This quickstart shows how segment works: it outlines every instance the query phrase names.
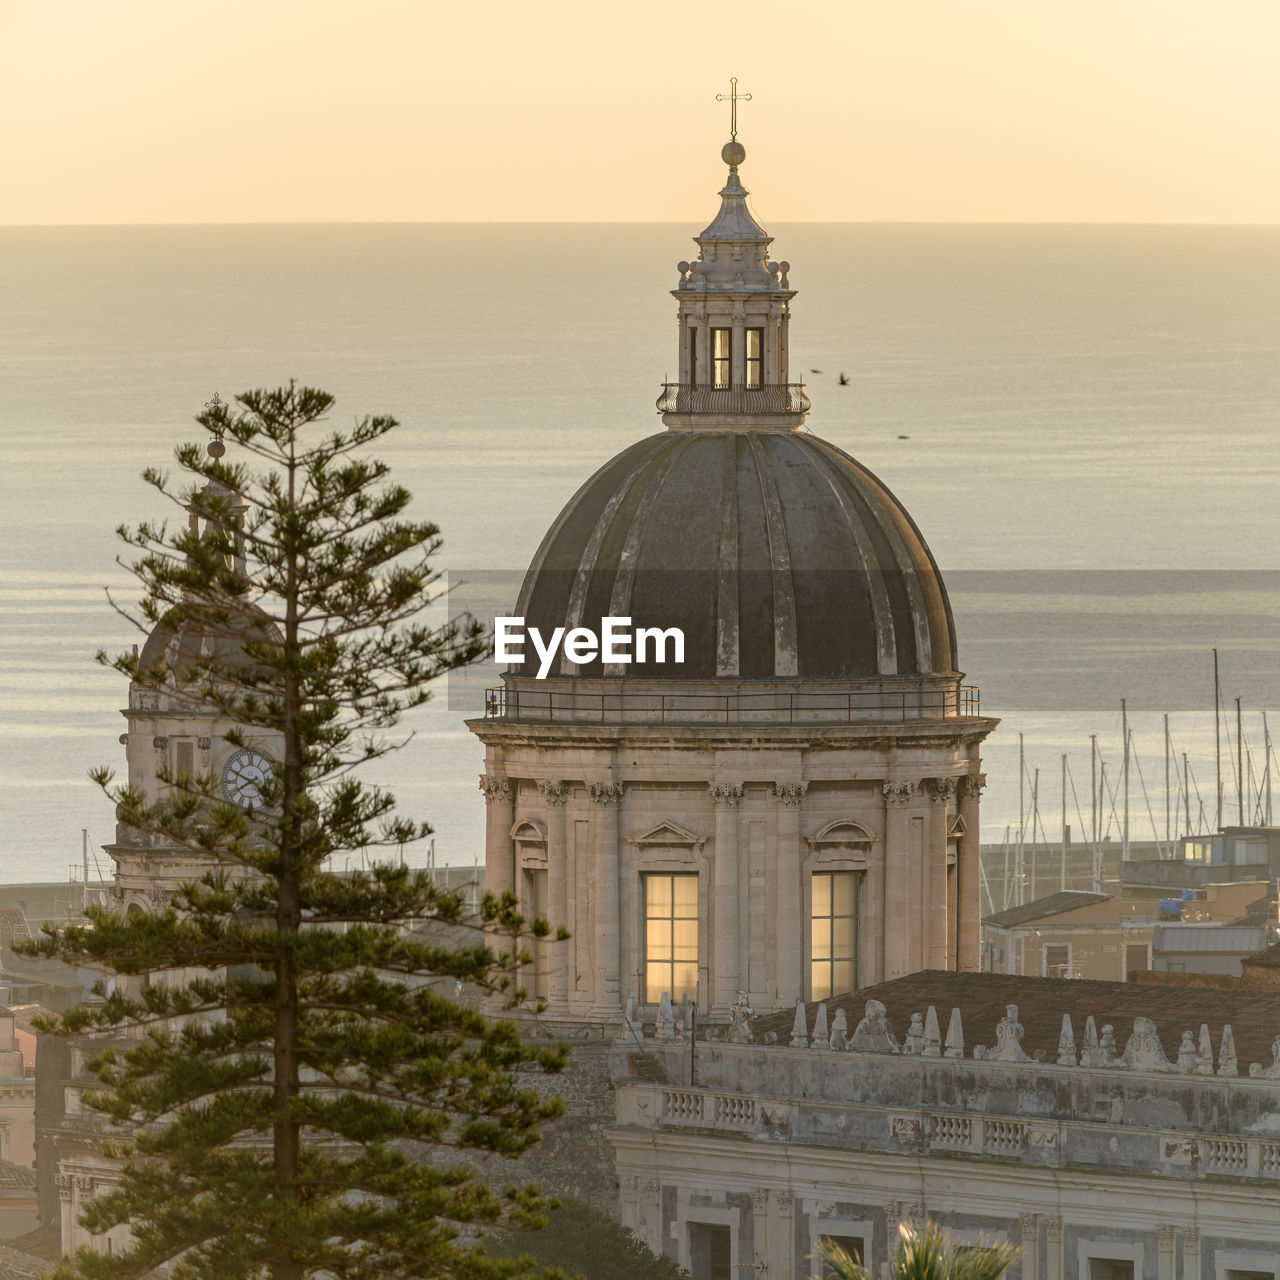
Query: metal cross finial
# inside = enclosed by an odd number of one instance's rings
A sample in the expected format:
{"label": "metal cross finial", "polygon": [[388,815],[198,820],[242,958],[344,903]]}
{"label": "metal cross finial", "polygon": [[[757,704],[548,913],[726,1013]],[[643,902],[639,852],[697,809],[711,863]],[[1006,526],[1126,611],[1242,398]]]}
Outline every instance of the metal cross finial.
{"label": "metal cross finial", "polygon": [[216,390],[210,401],[206,402],[204,407],[211,412],[215,411],[226,404],[222,399]]}
{"label": "metal cross finial", "polygon": [[731,91],[729,95],[717,94],[717,101],[729,100],[731,104],[731,140],[736,140],[737,126],[737,105],[739,101],[750,101],[752,97],[751,93],[739,94],[737,88],[738,81],[736,76],[731,78]]}

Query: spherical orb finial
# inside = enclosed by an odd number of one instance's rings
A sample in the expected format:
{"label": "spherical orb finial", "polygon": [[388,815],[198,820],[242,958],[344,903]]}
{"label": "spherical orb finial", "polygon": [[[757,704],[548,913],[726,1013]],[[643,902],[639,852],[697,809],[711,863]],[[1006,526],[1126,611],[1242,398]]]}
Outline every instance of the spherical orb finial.
{"label": "spherical orb finial", "polygon": [[735,167],[744,163],[746,155],[745,146],[735,139],[724,145],[722,149],[722,159],[728,166]]}
{"label": "spherical orb finial", "polygon": [[225,455],[226,450],[225,446],[220,438],[216,438],[206,446],[207,452],[213,459],[218,459]]}

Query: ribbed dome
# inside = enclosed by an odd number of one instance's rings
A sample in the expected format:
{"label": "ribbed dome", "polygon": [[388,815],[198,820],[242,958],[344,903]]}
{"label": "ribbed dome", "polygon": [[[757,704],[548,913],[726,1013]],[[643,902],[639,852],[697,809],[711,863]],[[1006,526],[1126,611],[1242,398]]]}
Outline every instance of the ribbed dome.
{"label": "ribbed dome", "polygon": [[[517,612],[545,635],[557,626],[599,628],[603,616],[630,616],[634,627],[679,627],[685,634],[685,663],[573,666],[561,655],[554,675],[755,679],[799,677],[840,679],[952,674],[957,666],[953,621],[944,586],[929,550],[909,515],[877,478],[832,444],[802,432],[719,430],[667,431],[640,441],[606,464],[575,495],[549,530],[524,580]],[[536,672],[531,646],[525,644],[526,662],[512,673]]]}

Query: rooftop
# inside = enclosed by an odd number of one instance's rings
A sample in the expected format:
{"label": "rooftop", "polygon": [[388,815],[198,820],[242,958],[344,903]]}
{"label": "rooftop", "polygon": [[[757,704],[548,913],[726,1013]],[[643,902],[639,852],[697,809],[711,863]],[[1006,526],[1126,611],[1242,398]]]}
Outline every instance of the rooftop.
{"label": "rooftop", "polygon": [[983,923],[1006,927],[1015,926],[1107,900],[1110,895],[1098,892],[1079,890],[1066,890],[984,917]]}
{"label": "rooftop", "polygon": [[[966,1044],[995,1045],[997,1028],[1010,1004],[1016,1005],[1023,1032],[1021,1047],[1032,1057],[1040,1050],[1049,1063],[1056,1061],[1064,1014],[1071,1017],[1077,1044],[1082,1044],[1086,1018],[1092,1016],[1098,1028],[1112,1024],[1118,1044],[1122,1047],[1136,1018],[1147,1018],[1157,1024],[1164,1049],[1171,1062],[1177,1055],[1181,1032],[1207,1025],[1214,1047],[1220,1045],[1224,1025],[1230,1025],[1242,1076],[1254,1062],[1268,1068],[1273,1061],[1272,1043],[1280,1032],[1280,990],[1220,989],[942,971],[924,971],[806,1006],[807,1025],[812,1028],[819,1004],[826,1003],[828,1027],[839,1009],[843,1009],[850,1032],[857,1026],[870,999],[884,1004],[889,1023],[900,1040],[905,1037],[914,1013],[922,1015],[933,1005],[944,1030],[952,1009],[960,1009]],[[753,1020],[750,1027],[758,1044],[772,1031],[780,1045],[788,1045],[796,1012],[788,1008]]]}

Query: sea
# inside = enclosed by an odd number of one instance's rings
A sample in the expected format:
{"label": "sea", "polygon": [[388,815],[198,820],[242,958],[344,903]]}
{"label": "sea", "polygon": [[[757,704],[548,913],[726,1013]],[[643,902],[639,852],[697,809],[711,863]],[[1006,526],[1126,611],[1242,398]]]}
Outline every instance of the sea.
{"label": "sea", "polygon": [[[1106,834],[1119,837],[1122,722],[1131,728],[1130,838],[1159,841],[1216,823],[1219,775],[1226,821],[1265,819],[1275,760],[1265,736],[1280,733],[1280,238],[1278,227],[778,224],[772,254],[791,262],[793,376],[805,380],[814,407],[807,426],[871,468],[909,509],[943,570],[956,616],[961,666],[999,726],[984,746],[983,840],[1059,838],[1064,819],[1078,836],[1089,821],[1099,762]],[[438,564],[463,603],[470,583],[519,576],[559,509],[594,470],[634,440],[663,429],[653,401],[676,367],[675,262],[693,254],[694,224],[257,225],[0,229],[0,490],[5,534],[0,561],[0,883],[61,879],[80,864],[86,831],[92,877],[108,874],[114,808],[86,776],[95,765],[123,765],[124,682],[93,659],[142,639],[125,614],[136,595],[116,526],[173,513],[139,473],[171,464],[174,445],[200,436],[192,420],[208,399],[295,380],[335,394],[334,426],[376,412],[401,421],[379,452],[445,538]],[[407,814],[432,822],[438,863],[473,864],[483,856],[482,750],[462,721],[479,713],[496,668],[453,681],[405,721],[406,745],[377,769]],[[1222,703],[1215,717],[1213,651],[1217,649]]]}

